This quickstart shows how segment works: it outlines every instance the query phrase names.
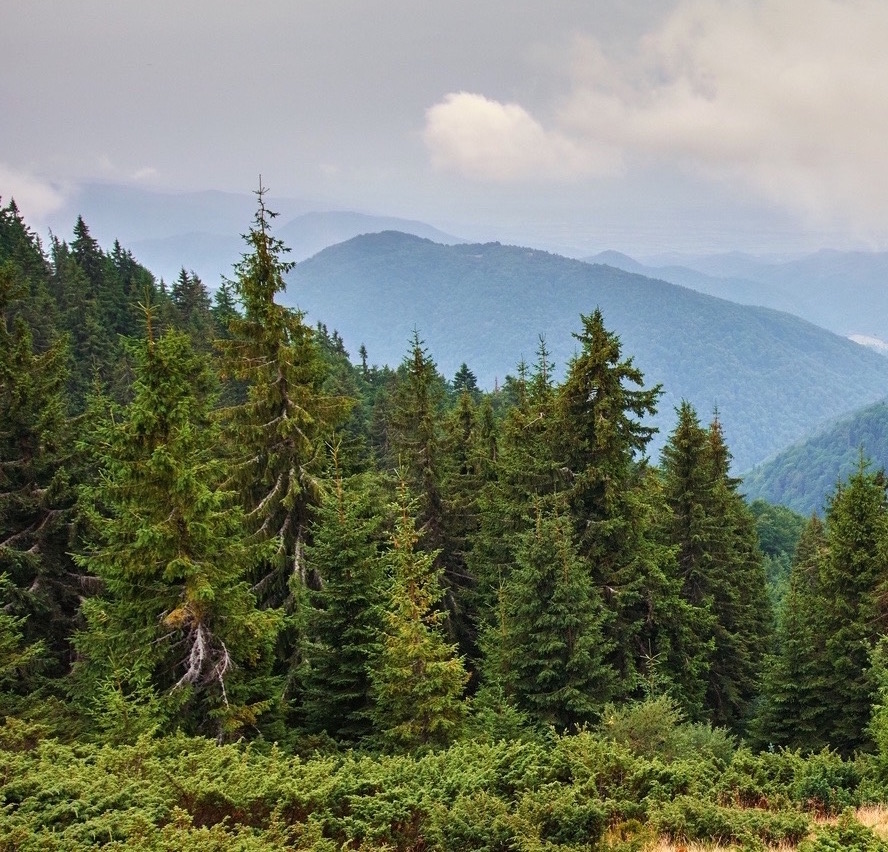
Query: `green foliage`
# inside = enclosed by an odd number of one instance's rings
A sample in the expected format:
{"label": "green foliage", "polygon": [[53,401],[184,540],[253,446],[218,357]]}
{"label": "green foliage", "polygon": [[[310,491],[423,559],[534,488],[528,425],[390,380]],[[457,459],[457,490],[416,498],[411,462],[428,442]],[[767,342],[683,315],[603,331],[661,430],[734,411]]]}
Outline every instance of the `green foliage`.
{"label": "green foliage", "polygon": [[395,529],[385,561],[390,587],[380,649],[371,671],[374,704],[372,712],[377,734],[385,744],[396,749],[418,749],[444,746],[456,738],[464,718],[466,707],[462,697],[468,676],[454,646],[447,644],[443,630],[444,612],[437,607],[443,595],[441,572],[434,565],[435,555],[416,550],[418,538],[404,479],[400,483]]}
{"label": "green foliage", "polygon": [[321,580],[321,587],[310,595],[313,607],[308,626],[309,643],[304,652],[305,668],[301,675],[304,713],[309,730],[327,732],[337,739],[353,741],[369,736],[372,730],[370,668],[379,651],[384,606],[386,602],[383,569],[378,550],[381,520],[375,512],[378,490],[368,474],[344,479],[338,467],[338,452],[333,448],[333,489],[318,509],[312,528],[313,543],[307,550],[308,565]]}
{"label": "green foliage", "polygon": [[846,484],[838,488],[828,508],[826,520],[826,551],[820,563],[816,596],[812,599],[815,627],[824,638],[824,645],[816,644],[812,650],[823,650],[813,662],[816,676],[808,681],[813,685],[809,708],[819,708],[824,726],[820,734],[832,746],[847,754],[867,743],[866,732],[876,687],[870,674],[870,655],[880,636],[888,630],[887,613],[884,606],[885,577],[888,572],[888,508],[885,476],[880,472],[870,472],[861,456],[857,471]]}
{"label": "green foliage", "polygon": [[209,419],[210,378],[204,359],[194,353],[185,334],[170,332],[133,348],[137,366],[133,402],[101,424],[92,440],[101,474],[96,484],[82,488],[81,508],[89,528],[89,542],[77,563],[103,581],[103,593],[83,605],[88,629],[78,637],[77,646],[83,657],[77,682],[80,695],[108,699],[100,715],[125,728],[128,711],[151,704],[150,689],[165,693],[167,710],[174,721],[200,731],[215,728],[220,737],[231,736],[245,726],[252,726],[271,696],[262,680],[262,663],[267,660],[279,621],[275,611],[260,612],[245,578],[269,548],[247,540],[243,514],[219,485],[224,471],[211,453],[216,434]]}
{"label": "green foliage", "polygon": [[667,762],[675,760],[691,760],[702,755],[726,765],[731,761],[736,744],[734,739],[724,728],[713,728],[706,724],[688,723],[674,700],[666,696],[658,696],[638,702],[621,705],[608,705],[602,714],[600,729],[605,736],[630,750],[633,754],[650,759],[657,757]]}
{"label": "green foliage", "polygon": [[853,812],[848,812],[843,814],[836,825],[826,825],[819,827],[816,831],[815,836],[800,843],[798,848],[799,852],[885,852],[888,848],[888,843],[878,838],[872,830],[864,826],[854,817]]}
{"label": "green foliage", "polygon": [[225,432],[233,462],[230,480],[240,493],[252,531],[262,540],[275,542],[275,555],[259,568],[253,578],[262,605],[275,607],[286,603],[292,613],[296,605],[291,592],[291,580],[302,586],[308,582],[303,550],[306,543],[311,508],[322,497],[323,444],[349,407],[344,399],[327,397],[321,392],[323,365],[312,330],[303,322],[303,314],[277,305],[274,297],[285,288],[284,275],[293,265],[283,259],[287,248],[269,232],[273,214],[265,207],[265,189],[260,186],[254,224],[245,238],[250,250],[236,266],[232,288],[243,308],[243,314],[227,312],[229,337],[219,341],[225,376],[246,384],[246,400],[223,411]]}
{"label": "green foliage", "polygon": [[0,265],[0,573],[7,575],[9,583],[4,589],[4,614],[24,620],[18,623],[28,642],[43,642],[51,660],[50,673],[56,676],[66,673],[70,665],[70,637],[75,627],[82,586],[68,554],[70,510],[73,498],[69,485],[70,455],[68,425],[64,393],[66,349],[64,340],[54,339],[46,350],[38,351],[24,313],[18,310],[27,295],[27,282],[22,280],[21,270],[9,262]]}
{"label": "green foliage", "polygon": [[855,473],[861,452],[879,467],[888,467],[888,402],[881,401],[864,408],[781,451],[772,458],[744,474],[744,489],[751,498],[761,498],[775,504],[780,504],[804,515],[824,511],[837,484]]}
{"label": "green foliage", "polygon": [[677,839],[694,841],[707,840],[719,843],[739,843],[745,848],[760,849],[780,843],[796,843],[807,835],[809,828],[808,818],[803,814],[791,811],[771,811],[756,809],[742,810],[699,800],[696,796],[680,796],[663,807],[656,816],[656,824],[659,831]]}
{"label": "green foliage", "polygon": [[514,570],[501,587],[497,625],[485,636],[487,648],[487,678],[499,685],[520,709],[544,724],[554,725],[558,730],[571,729],[595,719],[603,704],[613,694],[615,673],[605,660],[609,648],[604,629],[607,615],[587,564],[578,557],[569,518],[564,513],[538,510],[534,528],[519,539]]}

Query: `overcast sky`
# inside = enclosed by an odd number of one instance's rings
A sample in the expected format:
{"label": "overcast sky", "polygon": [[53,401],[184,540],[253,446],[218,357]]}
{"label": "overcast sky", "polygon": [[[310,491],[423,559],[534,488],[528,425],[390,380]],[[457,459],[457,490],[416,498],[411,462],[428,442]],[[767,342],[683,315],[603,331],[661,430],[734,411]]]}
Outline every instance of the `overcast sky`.
{"label": "overcast sky", "polygon": [[154,0],[142,3],[119,0],[0,0],[0,195],[15,199],[37,225],[87,181],[112,181],[158,190],[220,189],[245,193],[255,187],[260,172],[274,194],[312,199],[322,206],[422,219],[459,235],[593,251],[611,247],[632,252],[888,247],[888,4],[881,0],[461,0],[427,4],[418,0]]}

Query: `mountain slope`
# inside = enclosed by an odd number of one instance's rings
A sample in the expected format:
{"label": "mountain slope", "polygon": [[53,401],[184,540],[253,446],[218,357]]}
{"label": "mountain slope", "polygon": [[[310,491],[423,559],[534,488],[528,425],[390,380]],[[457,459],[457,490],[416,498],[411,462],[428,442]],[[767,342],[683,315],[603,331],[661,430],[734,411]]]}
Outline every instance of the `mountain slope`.
{"label": "mountain slope", "polygon": [[592,262],[603,262],[747,304],[757,304],[791,312],[843,336],[858,335],[888,340],[888,253],[824,250],[792,260],[775,261],[738,253],[686,259],[683,265],[674,264],[645,266],[630,258],[611,251],[586,259]]}
{"label": "mountain slope", "polygon": [[806,300],[780,287],[753,279],[732,275],[715,275],[682,265],[651,266],[643,264],[628,256],[618,252],[606,251],[585,259],[588,263],[602,263],[632,272],[693,289],[699,292],[747,305],[767,307],[791,313],[813,321],[806,314]]}
{"label": "mountain slope", "polygon": [[786,449],[770,460],[755,468],[744,476],[744,490],[750,499],[761,498],[773,503],[783,504],[803,514],[822,512],[828,498],[838,482],[844,481],[857,467],[861,452],[877,468],[888,468],[888,402],[882,401],[857,412],[811,437]]}
{"label": "mountain slope", "polygon": [[579,327],[579,314],[602,308],[607,326],[621,335],[625,353],[633,355],[649,384],[662,383],[665,391],[656,422],[662,438],[674,424],[674,408],[683,397],[691,401],[705,420],[717,406],[738,469],[748,469],[830,419],[883,397],[888,387],[888,359],[794,317],[771,310],[743,306],[606,266],[589,264],[530,249],[493,244],[444,246],[398,232],[361,236],[325,250],[295,267],[286,301],[339,330],[353,355],[363,342],[373,363],[400,363],[413,330],[416,326],[445,375],[451,376],[464,359],[489,389],[523,358],[533,362],[539,334],[544,334],[558,368],[563,368],[575,349],[571,332]]}

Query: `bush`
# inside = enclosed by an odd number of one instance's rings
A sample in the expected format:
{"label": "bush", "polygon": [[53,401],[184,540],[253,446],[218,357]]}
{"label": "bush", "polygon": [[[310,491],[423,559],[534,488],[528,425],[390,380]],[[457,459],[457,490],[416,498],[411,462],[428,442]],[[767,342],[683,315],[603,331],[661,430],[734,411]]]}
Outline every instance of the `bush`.
{"label": "bush", "polygon": [[798,848],[798,852],[886,852],[888,845],[877,837],[872,830],[862,825],[854,816],[853,812],[849,810],[843,813],[836,825],[826,825],[817,829],[815,836],[801,843]]}
{"label": "bush", "polygon": [[773,845],[780,843],[796,843],[808,834],[810,819],[803,813],[787,810],[773,811],[751,808],[726,807],[691,796],[681,796],[662,806],[652,817],[659,831],[675,839],[724,843],[738,843],[749,844],[755,842]]}

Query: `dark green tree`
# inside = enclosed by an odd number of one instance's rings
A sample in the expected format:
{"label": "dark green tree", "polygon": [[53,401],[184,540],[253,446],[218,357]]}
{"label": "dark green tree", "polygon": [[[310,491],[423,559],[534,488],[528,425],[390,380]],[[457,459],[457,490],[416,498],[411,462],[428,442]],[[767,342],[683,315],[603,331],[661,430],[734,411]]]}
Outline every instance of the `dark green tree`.
{"label": "dark green tree", "polygon": [[773,635],[773,615],[767,593],[764,567],[753,516],[739,491],[740,480],[730,476],[730,453],[725,443],[717,414],[708,430],[706,460],[711,470],[713,510],[721,525],[721,536],[712,543],[713,565],[718,569],[711,590],[716,621],[715,650],[711,665],[707,701],[713,723],[741,730],[749,717],[761,688],[762,665]]}
{"label": "dark green tree", "polygon": [[83,604],[88,627],[76,640],[82,659],[77,672],[76,693],[85,706],[108,694],[125,703],[145,695],[161,696],[160,705],[172,724],[225,738],[253,725],[273,698],[266,670],[279,621],[278,612],[258,609],[247,578],[269,548],[248,540],[243,511],[219,485],[226,471],[213,453],[219,435],[210,418],[212,380],[205,358],[195,354],[186,335],[173,330],[154,341],[149,314],[148,340],[130,347],[137,366],[132,402],[99,424],[90,444],[102,472],[97,482],[82,489],[81,508],[88,528],[86,546],[76,561],[101,581],[103,593]]}
{"label": "dark green tree", "polygon": [[67,353],[64,340],[55,340],[47,350],[36,352],[24,312],[18,312],[13,321],[8,320],[17,302],[28,293],[13,263],[0,264],[0,455],[0,572],[10,577],[10,598],[3,607],[11,617],[27,619],[21,623],[27,643],[43,640],[51,659],[50,673],[57,676],[67,671],[71,661],[69,638],[75,626],[80,597],[85,590],[68,554],[70,511],[73,500],[65,467],[70,458],[68,424],[64,392]]}
{"label": "dark green tree", "polygon": [[477,378],[464,361],[457,371],[452,382],[452,388],[455,393],[460,394],[465,391],[475,396],[479,396],[480,394],[477,382]]}
{"label": "dark green tree", "polygon": [[822,694],[829,669],[826,656],[826,639],[820,577],[827,554],[827,543],[823,524],[817,516],[812,516],[801,535],[793,562],[785,602],[778,619],[775,651],[766,659],[763,678],[763,704],[754,729],[756,741],[762,746],[773,745],[816,751],[828,746],[827,733],[835,708],[823,704],[817,697]]}
{"label": "dark green tree", "polygon": [[49,287],[51,269],[39,239],[24,221],[15,203],[12,199],[6,207],[0,207],[0,265],[11,264],[23,293],[14,305],[7,306],[7,320],[10,324],[17,315],[21,314],[30,330],[37,350],[44,351],[51,346],[58,333],[59,318],[57,307],[50,294]]}
{"label": "dark green tree", "polygon": [[410,352],[402,363],[396,378],[388,427],[389,449],[389,464],[404,470],[409,489],[419,498],[418,520],[422,533],[422,544],[427,551],[442,547],[444,539],[444,506],[441,492],[442,468],[442,438],[441,417],[444,399],[444,383],[417,332],[414,332]]}
{"label": "dark green tree", "polygon": [[888,506],[886,502],[886,480],[883,472],[870,470],[862,457],[858,469],[845,484],[838,486],[826,513],[827,551],[820,574],[820,620],[825,638],[825,670],[822,675],[823,689],[817,697],[819,706],[832,710],[827,719],[826,738],[830,745],[846,755],[868,743],[866,733],[876,688],[869,674],[871,653],[879,638],[888,632],[888,580]]}
{"label": "dark green tree", "polygon": [[309,643],[305,652],[305,669],[303,675],[303,704],[307,727],[312,731],[325,731],[335,738],[352,742],[368,737],[372,731],[371,663],[378,656],[387,594],[379,552],[381,519],[378,512],[378,488],[368,473],[344,478],[338,463],[338,452],[333,448],[332,489],[318,509],[312,527],[312,544],[307,550],[308,565],[324,580],[322,586],[310,595],[313,608],[308,625]]}
{"label": "dark green tree", "polygon": [[183,267],[178,277],[171,287],[170,295],[176,314],[177,326],[189,334],[195,347],[203,351],[210,351],[215,333],[211,299],[203,282],[193,271],[189,274]]}
{"label": "dark green tree", "polygon": [[596,310],[591,316],[582,316],[583,330],[575,336],[582,348],[569,364],[566,380],[557,393],[555,444],[564,471],[567,506],[574,525],[579,555],[592,567],[594,579],[611,615],[606,628],[610,659],[625,695],[634,693],[648,674],[648,663],[660,655],[657,638],[661,621],[675,597],[669,549],[658,542],[653,525],[654,517],[647,495],[649,479],[644,451],[655,429],[643,423],[643,418],[654,413],[660,388],[643,389],[643,377],[630,358],[622,359],[620,339],[605,328],[601,312]]}
{"label": "dark green tree", "polygon": [[302,314],[275,303],[275,296],[286,288],[284,276],[293,265],[283,259],[287,248],[269,232],[273,214],[265,207],[265,188],[260,185],[254,224],[245,238],[250,249],[236,266],[232,286],[244,313],[230,316],[229,338],[220,341],[225,376],[246,383],[246,401],[223,411],[227,437],[234,459],[232,482],[241,494],[252,531],[261,539],[276,542],[276,556],[253,578],[262,605],[280,606],[291,597],[291,581],[303,586],[307,580],[304,550],[312,506],[319,502],[322,490],[321,475],[324,463],[323,443],[351,406],[342,398],[325,396],[321,389],[325,373],[313,332],[303,321]]}
{"label": "dark green tree", "polygon": [[564,512],[538,509],[533,528],[519,537],[514,568],[499,590],[498,616],[495,625],[485,633],[485,675],[488,682],[502,687],[502,691],[517,707],[539,721],[565,731],[594,720],[616,689],[616,672],[606,659],[610,649],[604,626],[609,618],[587,563],[578,556],[574,543],[571,519]]}
{"label": "dark green tree", "polygon": [[485,467],[484,484],[479,494],[480,528],[468,557],[469,569],[476,583],[475,606],[480,624],[493,624],[497,607],[497,591],[508,578],[516,561],[516,550],[520,536],[532,529],[537,505],[552,500],[565,489],[564,467],[555,453],[557,426],[556,398],[548,349],[541,337],[536,364],[531,372],[522,361],[514,385],[514,404],[507,411],[499,429],[493,424],[488,410],[482,459]]}
{"label": "dark green tree", "polygon": [[694,672],[688,709],[691,715],[723,725],[739,726],[746,717],[758,690],[758,676],[770,629],[770,606],[764,589],[764,572],[752,515],[736,490],[738,482],[728,475],[729,458],[717,419],[708,430],[702,427],[691,404],[683,402],[678,410],[678,423],[662,453],[662,480],[669,513],[663,516],[664,540],[676,546],[682,596],[694,615],[686,621],[692,633],[687,673]]}

